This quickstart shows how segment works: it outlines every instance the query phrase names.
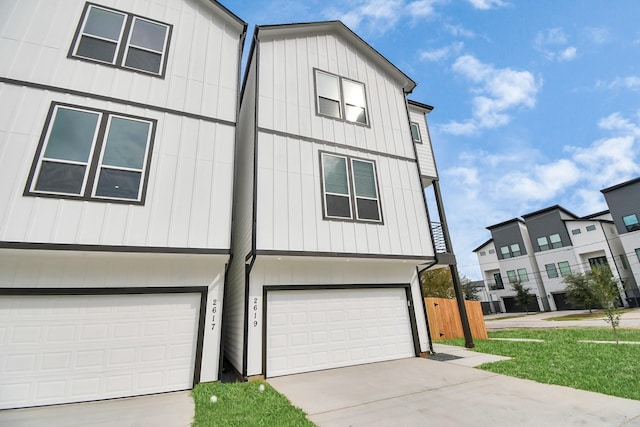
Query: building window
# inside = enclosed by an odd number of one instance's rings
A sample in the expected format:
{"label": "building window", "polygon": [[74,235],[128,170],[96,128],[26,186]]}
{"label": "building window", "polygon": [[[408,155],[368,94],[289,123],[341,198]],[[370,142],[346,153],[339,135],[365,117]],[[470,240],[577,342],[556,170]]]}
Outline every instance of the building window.
{"label": "building window", "polygon": [[562,247],[562,243],[559,234],[552,234],[554,235],[550,235],[549,238],[551,245],[552,248],[558,248]]}
{"label": "building window", "polygon": [[581,234],[581,230],[579,229],[574,229],[572,230],[571,231],[573,235]]}
{"label": "building window", "polygon": [[595,225],[590,225],[586,227],[586,229],[588,232],[597,230]]}
{"label": "building window", "polygon": [[323,177],[324,214],[326,218],[335,219],[354,219],[359,221],[376,222],[382,222],[375,167],[374,162],[346,157],[321,153]]}
{"label": "building window", "polygon": [[606,256],[601,256],[599,257],[589,258],[588,260],[591,267],[592,268],[595,266],[608,266],[608,262]]}
{"label": "building window", "polygon": [[520,247],[518,243],[516,243],[508,246],[504,246],[500,248],[500,252],[503,260],[504,259],[505,259],[522,255],[522,253]]}
{"label": "building window", "polygon": [[345,120],[351,122],[367,125],[368,123],[367,105],[364,84],[328,73],[319,70],[315,70],[315,77],[317,104],[317,108],[318,114],[331,117]]}
{"label": "building window", "polygon": [[503,259],[511,258],[511,254],[508,246],[504,246],[500,248],[501,254]]}
{"label": "building window", "polygon": [[630,215],[624,216],[623,219],[624,224],[627,231],[631,231],[640,230],[640,224],[638,220],[638,218],[636,214],[632,214]]}
{"label": "building window", "polygon": [[164,75],[171,30],[169,25],[131,14],[92,4],[87,3],[82,16],[70,54],[74,57],[157,75]]}
{"label": "building window", "polygon": [[495,254],[495,250],[493,249],[491,249],[487,252],[489,252],[489,254]]}
{"label": "building window", "polygon": [[630,268],[629,267],[628,259],[626,255],[627,254],[620,254],[619,256],[622,265],[625,270]]}
{"label": "building window", "polygon": [[413,141],[417,143],[421,143],[422,142],[421,137],[419,126],[417,123],[413,122],[410,123],[412,137]]}
{"label": "building window", "polygon": [[518,276],[518,278],[521,283],[529,281],[528,274],[526,270],[527,269],[522,268],[517,270]]}
{"label": "building window", "polygon": [[555,264],[546,264],[545,266],[548,278],[557,278],[558,276],[558,272],[556,268]]}
{"label": "building window", "polygon": [[486,256],[486,252],[484,251],[480,251],[480,256]]}
{"label": "building window", "polygon": [[515,270],[508,270],[507,273],[508,279],[510,283],[514,283],[517,282],[517,278]]}
{"label": "building window", "polygon": [[520,256],[521,254],[519,244],[515,243],[517,244],[513,244],[510,246],[511,252],[513,257]]}
{"label": "building window", "polygon": [[549,243],[548,242],[547,237],[541,237],[537,239],[538,246],[540,251],[544,251],[550,249]]}
{"label": "building window", "polygon": [[117,200],[143,203],[152,142],[155,128],[155,121],[116,113],[53,103],[34,162],[25,194],[60,196],[97,200]]}
{"label": "building window", "polygon": [[494,285],[491,290],[504,289],[504,286],[502,278],[500,273],[495,273],[493,274],[494,280]]}
{"label": "building window", "polygon": [[571,270],[569,264],[569,262],[564,261],[558,263],[558,267],[560,271],[560,275],[563,277],[568,277],[566,276],[571,275]]}

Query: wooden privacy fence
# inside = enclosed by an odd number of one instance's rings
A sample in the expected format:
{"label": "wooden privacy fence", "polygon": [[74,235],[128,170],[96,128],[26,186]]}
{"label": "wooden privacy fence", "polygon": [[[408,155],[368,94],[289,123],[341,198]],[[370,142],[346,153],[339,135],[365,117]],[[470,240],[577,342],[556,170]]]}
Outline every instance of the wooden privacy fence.
{"label": "wooden privacy fence", "polygon": [[[457,301],[453,299],[435,298],[425,298],[425,303],[427,310],[427,314],[432,340],[435,341],[447,339],[464,337]],[[466,309],[471,331],[473,338],[480,339],[489,339],[484,321],[481,303],[478,301],[465,301]]]}

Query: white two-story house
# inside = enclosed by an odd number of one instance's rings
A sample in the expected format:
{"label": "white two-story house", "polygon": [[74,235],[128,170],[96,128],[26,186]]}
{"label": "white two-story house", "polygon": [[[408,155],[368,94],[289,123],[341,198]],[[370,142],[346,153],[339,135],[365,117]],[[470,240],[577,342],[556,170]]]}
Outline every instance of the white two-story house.
{"label": "white two-story house", "polygon": [[[225,355],[235,370],[245,378],[276,376],[419,355],[429,349],[424,305],[416,268],[437,263],[416,153],[411,121],[420,121],[425,145],[430,152],[426,120],[419,104],[413,105],[417,119],[410,119],[406,95],[416,86],[413,81],[339,21],[256,27],[243,85],[239,120],[243,123],[238,138],[232,255],[224,314]],[[434,167],[424,175],[435,175]]]}
{"label": "white two-story house", "polygon": [[195,383],[219,379],[221,322],[225,268],[230,256],[234,153],[240,61],[247,24],[213,0],[156,0],[152,2],[23,0],[0,2],[0,330],[0,409],[93,400],[187,389]]}

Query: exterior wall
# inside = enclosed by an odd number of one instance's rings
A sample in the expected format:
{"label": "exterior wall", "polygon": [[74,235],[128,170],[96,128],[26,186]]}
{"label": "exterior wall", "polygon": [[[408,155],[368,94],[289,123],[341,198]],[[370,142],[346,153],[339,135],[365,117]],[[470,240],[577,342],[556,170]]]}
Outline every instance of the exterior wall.
{"label": "exterior wall", "polygon": [[338,284],[342,285],[365,284],[405,284],[410,283],[420,343],[420,351],[428,351],[428,341],[426,327],[426,317],[415,264],[398,261],[326,258],[258,256],[251,274],[249,301],[254,317],[249,327],[247,344],[248,360],[248,376],[263,374],[262,370],[263,296],[263,286],[268,285],[325,285]]}
{"label": "exterior wall", "polygon": [[[345,145],[362,150],[369,150],[414,159],[414,151],[408,123],[405,97],[401,87],[385,72],[339,35],[321,33],[312,33],[289,39],[260,39],[259,107],[258,127],[276,131]],[[362,126],[317,115],[315,101],[314,68],[364,83],[369,112],[370,126]]]}
{"label": "exterior wall", "polygon": [[626,233],[620,236],[620,241],[623,247],[624,252],[627,256],[629,263],[630,268],[632,272],[632,276],[636,285],[640,283],[640,257],[636,254],[636,249],[640,249],[640,231],[630,233]]}
{"label": "exterior wall", "polygon": [[229,267],[225,297],[224,324],[225,355],[238,372],[243,372],[244,332],[244,315],[246,307],[245,297],[246,267],[246,256],[252,251],[254,193],[255,114],[256,80],[256,63],[255,58],[251,58],[246,76],[246,80],[240,108],[239,121],[244,124],[238,130],[238,140],[236,146],[235,187],[232,250],[232,259]]}
{"label": "exterior wall", "polygon": [[540,237],[548,237],[554,234],[559,234],[563,247],[567,246],[571,246],[571,239],[568,233],[563,220],[561,218],[562,212],[558,210],[551,210],[535,216],[526,218],[526,228],[532,245],[535,252],[541,251],[536,240]]}
{"label": "exterior wall", "polygon": [[99,0],[98,4],[163,22],[173,26],[165,78],[157,77],[67,57],[86,1],[73,1],[24,0],[16,2],[3,2],[0,8],[0,51],[3,59],[0,63],[0,77],[22,80],[142,103],[235,122],[238,82],[239,45],[243,26],[220,12],[210,2],[202,0],[160,0],[151,2],[107,0]]}
{"label": "exterior wall", "polygon": [[529,252],[530,247],[525,246],[525,241],[524,236],[528,234],[524,233],[521,227],[522,224],[518,221],[513,221],[501,226],[491,229],[492,238],[498,255],[498,258],[501,259],[500,247],[509,246],[516,243],[519,245],[523,255]]}
{"label": "exterior wall", "polygon": [[527,272],[528,281],[522,283],[529,289],[532,294],[535,294],[538,304],[540,310],[544,310],[544,306],[542,300],[547,294],[540,289],[545,289],[544,288],[541,282],[540,274],[534,258],[527,255],[503,260],[500,261],[500,270],[503,280],[506,289],[498,293],[499,297],[515,295],[513,288],[509,281],[507,271],[513,270],[517,272],[518,269],[525,268]]}
{"label": "exterior wall", "polygon": [[436,179],[438,176],[427,122],[425,114],[409,106],[409,117],[411,122],[418,124],[422,143],[415,143],[417,157],[421,175]]}
{"label": "exterior wall", "polygon": [[0,288],[129,288],[206,286],[208,290],[200,381],[218,381],[218,360],[220,345],[220,319],[219,315],[214,319],[213,307],[221,303],[226,256],[203,255],[149,254],[83,252],[67,251],[34,251],[0,249]]}
{"label": "exterior wall", "polygon": [[[291,251],[434,256],[434,252],[415,162],[391,157],[360,152],[356,150],[338,149],[330,145],[260,132],[258,141],[257,200],[257,249]],[[383,222],[374,224],[361,222],[328,220],[323,219],[323,199],[320,166],[320,151],[350,155],[374,161],[376,165]]]}
{"label": "exterior wall", "polygon": [[[90,98],[33,89],[0,83],[0,99],[13,101],[3,103],[5,108],[0,107],[0,179],[4,183],[0,188],[0,241],[96,245],[229,249],[232,191],[234,126],[160,112],[135,106],[127,106]],[[47,113],[52,101],[130,114],[158,120],[151,156],[145,205],[135,205],[42,197],[23,196]]]}
{"label": "exterior wall", "polygon": [[604,196],[619,234],[623,234],[628,233],[622,219],[623,217],[634,213],[640,217],[640,179],[636,179],[631,181],[627,184],[618,187],[611,190],[603,190]]}

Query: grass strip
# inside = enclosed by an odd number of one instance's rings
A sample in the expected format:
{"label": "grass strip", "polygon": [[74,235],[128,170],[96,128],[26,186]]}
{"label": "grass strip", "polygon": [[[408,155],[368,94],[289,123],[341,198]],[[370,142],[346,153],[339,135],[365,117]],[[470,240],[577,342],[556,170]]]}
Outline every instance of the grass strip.
{"label": "grass strip", "polygon": [[[195,386],[192,392],[195,404],[195,415],[192,427],[227,426],[314,426],[314,424],[306,418],[306,414],[300,409],[292,405],[285,396],[280,394],[267,383],[259,381],[240,383],[202,383]],[[216,396],[217,402],[211,402],[211,396]],[[264,391],[260,392],[260,385],[264,385]]]}
{"label": "grass strip", "polygon": [[[556,328],[554,329],[526,329],[495,331],[489,333],[490,338],[514,338],[541,339],[546,342],[533,345],[528,342],[485,340],[475,340],[476,347],[472,350],[480,352],[511,357],[511,360],[480,365],[480,369],[516,377],[529,379],[544,383],[559,385],[621,397],[640,400],[640,382],[637,377],[639,354],[637,345],[604,345],[577,341],[608,341],[613,339],[612,330],[604,328]],[[619,337],[621,341],[640,342],[640,329],[619,329]],[[464,339],[442,341],[442,343],[464,346]]]}

